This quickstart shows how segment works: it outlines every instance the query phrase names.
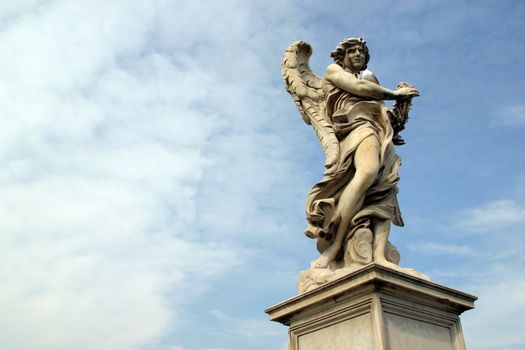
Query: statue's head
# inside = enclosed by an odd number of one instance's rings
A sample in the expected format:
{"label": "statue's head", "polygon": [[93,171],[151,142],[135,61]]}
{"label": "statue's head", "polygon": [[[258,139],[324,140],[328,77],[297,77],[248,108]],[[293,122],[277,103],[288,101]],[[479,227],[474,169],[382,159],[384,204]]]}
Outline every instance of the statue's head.
{"label": "statue's head", "polygon": [[370,59],[369,51],[366,45],[366,41],[362,38],[347,38],[339,43],[335,49],[330,55],[334,60],[335,63],[344,68],[353,68],[348,66],[356,63],[351,61],[352,55],[361,54],[364,58],[362,66],[359,71],[365,70]]}

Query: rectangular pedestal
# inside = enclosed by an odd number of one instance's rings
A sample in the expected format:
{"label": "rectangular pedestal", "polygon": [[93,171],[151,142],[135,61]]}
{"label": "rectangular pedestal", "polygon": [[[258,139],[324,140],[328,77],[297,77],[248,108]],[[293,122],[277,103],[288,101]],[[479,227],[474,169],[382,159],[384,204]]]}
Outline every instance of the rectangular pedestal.
{"label": "rectangular pedestal", "polygon": [[375,264],[371,264],[353,273],[306,293],[297,296],[266,310],[272,320],[289,326],[289,350],[465,350],[459,315],[464,311],[473,308],[476,297]]}

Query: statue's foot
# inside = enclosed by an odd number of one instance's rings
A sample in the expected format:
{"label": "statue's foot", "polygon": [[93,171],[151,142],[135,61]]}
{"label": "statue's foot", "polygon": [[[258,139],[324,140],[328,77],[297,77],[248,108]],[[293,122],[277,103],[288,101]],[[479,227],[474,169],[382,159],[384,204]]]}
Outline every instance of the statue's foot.
{"label": "statue's foot", "polygon": [[319,258],[311,262],[310,267],[313,268],[327,268],[331,260],[330,258],[324,255],[321,255]]}

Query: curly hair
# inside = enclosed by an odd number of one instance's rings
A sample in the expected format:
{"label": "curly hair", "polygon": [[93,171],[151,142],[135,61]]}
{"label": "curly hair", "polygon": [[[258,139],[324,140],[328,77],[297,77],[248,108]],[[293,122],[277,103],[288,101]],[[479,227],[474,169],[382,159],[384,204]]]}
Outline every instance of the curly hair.
{"label": "curly hair", "polygon": [[365,61],[361,71],[366,69],[368,63],[370,59],[370,56],[368,48],[366,45],[366,41],[362,38],[347,38],[340,42],[337,46],[334,51],[332,51],[330,55],[334,60],[336,64],[344,68],[344,59],[347,49],[357,44],[362,46],[364,50],[365,56]]}

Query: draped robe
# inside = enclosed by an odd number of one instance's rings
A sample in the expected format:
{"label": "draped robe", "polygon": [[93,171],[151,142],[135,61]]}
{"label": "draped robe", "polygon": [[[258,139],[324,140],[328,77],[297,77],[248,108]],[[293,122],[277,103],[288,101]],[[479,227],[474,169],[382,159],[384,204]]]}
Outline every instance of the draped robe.
{"label": "draped robe", "polygon": [[354,157],[356,150],[363,140],[369,137],[376,137],[380,148],[379,160],[380,168],[375,181],[367,191],[362,205],[352,219],[345,239],[349,239],[358,228],[369,228],[374,219],[390,220],[394,224],[398,226],[404,226],[397,200],[398,189],[396,184],[399,180],[398,171],[401,161],[396,154],[392,138],[394,133],[383,102],[357,96],[334,86],[324,80],[327,96],[323,114],[325,119],[332,124],[338,138],[340,147],[340,156],[336,171],[320,180],[312,189],[307,197],[306,208],[306,216],[308,224],[305,234],[310,237],[318,239],[317,246],[321,253],[333,242],[340,218],[336,218],[334,214],[342,192],[352,180],[355,174]]}

